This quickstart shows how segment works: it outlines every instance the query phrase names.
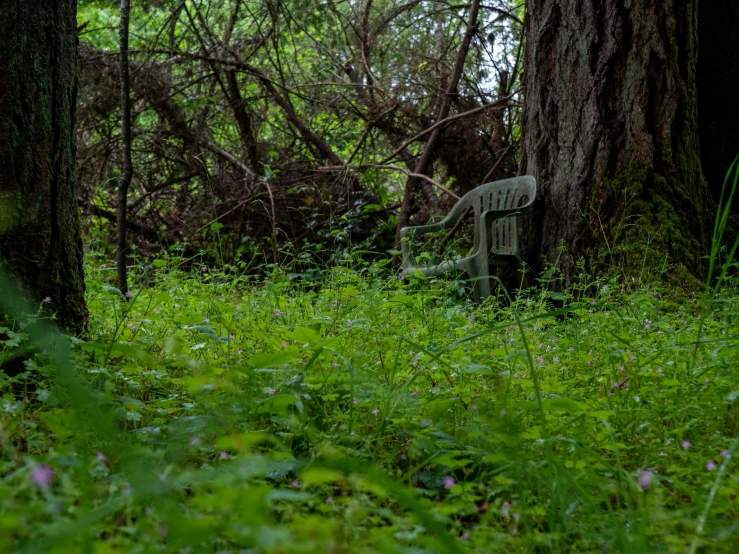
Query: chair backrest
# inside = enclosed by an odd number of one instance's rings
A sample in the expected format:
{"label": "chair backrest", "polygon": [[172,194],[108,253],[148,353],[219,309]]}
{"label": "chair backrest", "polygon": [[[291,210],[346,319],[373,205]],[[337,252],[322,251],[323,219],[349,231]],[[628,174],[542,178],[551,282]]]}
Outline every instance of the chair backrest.
{"label": "chair backrest", "polygon": [[476,251],[479,246],[481,229],[480,220],[483,213],[490,210],[511,210],[511,215],[496,219],[488,230],[488,243],[490,252],[496,254],[518,255],[517,228],[515,214],[520,209],[529,208],[535,199],[536,191],[536,183],[534,178],[530,176],[522,176],[485,184],[477,187],[463,196],[451,210],[449,217],[459,217],[467,207],[472,207],[474,212],[474,247]]}

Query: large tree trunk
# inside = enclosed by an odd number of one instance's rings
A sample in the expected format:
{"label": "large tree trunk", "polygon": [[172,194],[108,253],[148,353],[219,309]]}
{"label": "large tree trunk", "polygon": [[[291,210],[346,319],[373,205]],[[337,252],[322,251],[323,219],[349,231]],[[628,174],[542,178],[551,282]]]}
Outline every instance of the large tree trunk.
{"label": "large tree trunk", "polygon": [[699,36],[698,89],[701,159],[713,198],[718,200],[727,170],[739,152],[739,0],[702,0],[699,9]]}
{"label": "large tree trunk", "polygon": [[537,206],[525,229],[524,254],[537,270],[558,259],[561,245],[566,249],[559,262],[567,283],[574,277],[576,261],[582,257],[615,265],[627,276],[639,276],[644,271],[700,275],[706,268],[701,257],[707,252],[710,200],[700,161],[696,75],[698,57],[697,0],[528,0],[524,129],[521,171],[536,176],[539,188]]}
{"label": "large tree trunk", "polygon": [[19,286],[28,296],[37,301],[49,297],[51,310],[56,312],[61,325],[71,332],[80,333],[86,328],[87,314],[84,296],[83,254],[79,228],[75,164],[77,70],[76,59],[77,49],[76,0],[0,1],[0,267],[14,277]]}

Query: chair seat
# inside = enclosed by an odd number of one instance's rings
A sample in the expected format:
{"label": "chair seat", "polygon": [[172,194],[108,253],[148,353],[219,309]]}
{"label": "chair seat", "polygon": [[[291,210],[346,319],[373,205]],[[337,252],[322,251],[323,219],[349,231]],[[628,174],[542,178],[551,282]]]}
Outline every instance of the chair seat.
{"label": "chair seat", "polygon": [[[402,273],[411,273],[417,271],[429,276],[434,276],[456,270],[465,271],[461,266],[477,259],[474,255],[469,257],[456,260],[447,260],[438,264],[427,266],[412,266],[404,267]],[[512,266],[517,265],[521,261],[518,256],[506,254],[501,254],[497,255],[493,254],[488,260],[489,266]]]}

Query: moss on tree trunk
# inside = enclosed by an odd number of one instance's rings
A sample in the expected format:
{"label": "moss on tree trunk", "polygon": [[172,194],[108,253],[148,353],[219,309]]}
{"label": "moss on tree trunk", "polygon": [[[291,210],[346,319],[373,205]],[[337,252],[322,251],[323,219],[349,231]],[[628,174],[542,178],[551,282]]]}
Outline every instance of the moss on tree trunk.
{"label": "moss on tree trunk", "polygon": [[83,255],[78,216],[78,204],[75,174],[76,141],[77,51],[76,0],[26,0],[22,2],[10,0],[0,3],[0,146],[0,265],[29,297],[37,302],[49,296],[51,310],[56,313],[61,326],[74,333],[81,333],[86,327],[87,317],[84,295]]}
{"label": "moss on tree trunk", "polygon": [[598,260],[633,276],[647,271],[655,275],[702,275],[706,268],[702,257],[708,250],[712,206],[700,161],[696,73],[698,57],[697,0],[622,1],[618,0],[567,2],[560,0],[529,0],[527,23],[524,132],[521,171],[535,176],[540,189],[536,209],[526,224],[524,255],[536,269],[557,260],[562,245],[566,250],[559,263],[567,282],[573,278],[578,258]]}

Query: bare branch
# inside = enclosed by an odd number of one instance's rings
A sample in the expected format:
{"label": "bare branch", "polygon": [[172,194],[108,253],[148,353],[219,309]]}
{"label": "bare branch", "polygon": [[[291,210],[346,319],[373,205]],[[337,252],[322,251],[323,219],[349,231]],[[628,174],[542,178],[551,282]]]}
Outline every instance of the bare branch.
{"label": "bare branch", "polygon": [[512,94],[498,100],[464,112],[447,117],[421,132],[408,139],[390,155],[384,159],[379,163],[385,163],[389,162],[412,143],[430,133],[438,128],[447,124],[455,120],[470,116],[485,110],[491,108],[507,105],[509,100],[515,95]]}
{"label": "bare branch", "polygon": [[414,173],[394,164],[386,164],[367,163],[354,166],[339,165],[335,166],[324,166],[317,168],[321,170],[331,170],[338,171],[352,169],[359,171],[369,169],[387,169],[401,172],[410,177],[424,180],[435,186],[457,200],[460,200],[459,196],[436,181],[425,175],[418,173]]}

